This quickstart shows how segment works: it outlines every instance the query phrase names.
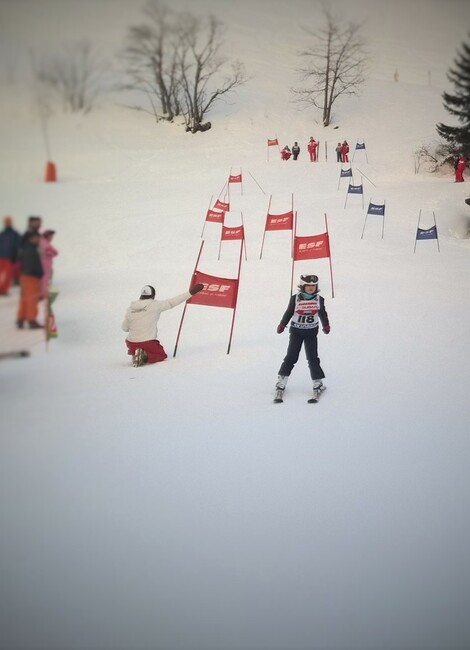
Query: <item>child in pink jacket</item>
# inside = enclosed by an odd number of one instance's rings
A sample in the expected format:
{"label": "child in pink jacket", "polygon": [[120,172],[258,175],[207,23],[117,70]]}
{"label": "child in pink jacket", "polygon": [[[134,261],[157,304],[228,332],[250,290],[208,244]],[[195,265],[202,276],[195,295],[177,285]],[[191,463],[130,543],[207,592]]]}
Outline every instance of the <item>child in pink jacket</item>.
{"label": "child in pink jacket", "polygon": [[53,258],[58,255],[58,251],[52,244],[52,240],[56,231],[52,230],[46,230],[41,237],[40,246],[41,261],[44,273],[41,279],[41,298],[46,299],[48,296],[49,287],[51,283],[53,272]]}

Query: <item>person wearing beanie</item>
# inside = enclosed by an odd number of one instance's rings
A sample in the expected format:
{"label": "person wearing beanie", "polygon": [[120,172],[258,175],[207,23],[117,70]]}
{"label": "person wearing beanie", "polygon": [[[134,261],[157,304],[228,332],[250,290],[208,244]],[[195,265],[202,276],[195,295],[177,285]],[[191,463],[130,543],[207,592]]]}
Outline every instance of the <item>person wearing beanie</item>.
{"label": "person wearing beanie", "polygon": [[11,286],[13,281],[14,269],[17,263],[19,251],[21,243],[21,236],[13,227],[13,220],[11,216],[5,216],[3,222],[4,228],[0,235],[0,295],[8,295]]}
{"label": "person wearing beanie", "polygon": [[302,344],[304,347],[313,384],[313,396],[312,401],[316,401],[320,393],[324,388],[322,380],[325,376],[320,364],[317,348],[317,338],[320,322],[325,335],[331,331],[323,297],[319,296],[318,283],[318,277],[314,275],[301,275],[298,286],[299,292],[293,295],[290,300],[287,308],[277,328],[277,333],[282,334],[290,320],[289,341],[287,352],[278,372],[278,379],[275,387],[276,391],[276,401],[282,401],[283,393],[292,370],[298,360]]}
{"label": "person wearing beanie", "polygon": [[155,300],[156,291],[152,285],[146,285],[142,288],[139,299],[131,302],[126,312],[122,327],[123,331],[127,332],[126,343],[128,355],[132,355],[132,362],[134,367],[164,361],[168,356],[157,338],[158,334],[157,325],[162,312],[173,308],[184,302],[203,289],[203,284],[197,284],[188,291],[166,300]]}

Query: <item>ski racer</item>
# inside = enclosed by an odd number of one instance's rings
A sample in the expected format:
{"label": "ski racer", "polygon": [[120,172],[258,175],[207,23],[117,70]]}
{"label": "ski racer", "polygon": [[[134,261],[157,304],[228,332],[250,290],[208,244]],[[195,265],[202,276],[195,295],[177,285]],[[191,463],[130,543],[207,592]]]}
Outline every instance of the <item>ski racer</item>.
{"label": "ski racer", "polygon": [[318,284],[318,277],[314,275],[301,275],[298,286],[299,292],[291,297],[287,308],[277,328],[277,333],[283,333],[290,319],[289,340],[287,352],[279,370],[276,386],[276,397],[280,402],[289,377],[294,366],[298,360],[302,345],[304,345],[311,377],[313,381],[313,397],[316,401],[320,393],[324,388],[322,380],[325,376],[320,364],[317,349],[317,338],[320,322],[325,335],[330,332],[329,320],[325,307],[324,298],[319,295]]}

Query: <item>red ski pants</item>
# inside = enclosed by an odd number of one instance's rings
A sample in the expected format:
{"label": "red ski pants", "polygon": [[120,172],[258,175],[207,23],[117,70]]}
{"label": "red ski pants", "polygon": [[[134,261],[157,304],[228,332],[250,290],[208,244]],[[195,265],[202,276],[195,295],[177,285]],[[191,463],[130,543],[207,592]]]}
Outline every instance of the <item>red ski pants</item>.
{"label": "red ski pants", "polygon": [[128,350],[128,355],[133,355],[137,349],[142,349],[146,351],[148,356],[147,363],[154,363],[163,361],[168,357],[165,351],[158,340],[151,340],[140,342],[131,342],[126,339],[126,343]]}
{"label": "red ski pants", "polygon": [[22,274],[20,277],[20,284],[21,288],[20,301],[17,314],[17,321],[25,320],[32,321],[36,320],[38,313],[38,305],[40,297],[40,279],[36,277]]}
{"label": "red ski pants", "polygon": [[8,294],[10,288],[13,280],[13,264],[9,259],[5,258],[0,258],[0,294],[4,295]]}

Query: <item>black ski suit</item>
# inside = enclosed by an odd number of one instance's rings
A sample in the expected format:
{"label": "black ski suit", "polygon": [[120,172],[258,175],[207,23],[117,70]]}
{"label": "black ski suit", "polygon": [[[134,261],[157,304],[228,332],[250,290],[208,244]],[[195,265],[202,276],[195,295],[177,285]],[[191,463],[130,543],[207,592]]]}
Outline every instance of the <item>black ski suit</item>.
{"label": "black ski suit", "polygon": [[304,344],[305,351],[312,380],[318,380],[326,377],[320,365],[317,349],[317,337],[320,322],[324,330],[329,331],[329,322],[323,299],[317,291],[307,300],[301,292],[291,297],[288,307],[281,320],[280,325],[285,327],[292,318],[289,330],[289,342],[287,352],[279,370],[278,375],[289,376],[295,364],[298,360],[302,344]]}

